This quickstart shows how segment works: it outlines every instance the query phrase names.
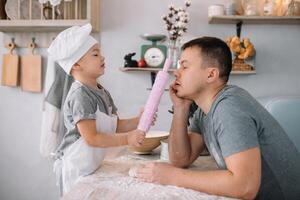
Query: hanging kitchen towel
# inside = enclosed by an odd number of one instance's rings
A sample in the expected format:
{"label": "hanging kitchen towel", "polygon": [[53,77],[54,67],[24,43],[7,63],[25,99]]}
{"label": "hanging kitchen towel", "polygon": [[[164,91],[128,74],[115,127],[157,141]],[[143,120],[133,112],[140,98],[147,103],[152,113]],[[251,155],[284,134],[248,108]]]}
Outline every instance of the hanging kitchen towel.
{"label": "hanging kitchen towel", "polygon": [[[43,107],[42,120],[41,136],[40,143],[40,152],[42,156],[46,157],[50,157],[52,151],[53,152],[54,151],[57,145],[58,125],[60,109],[47,102],[44,97]],[[49,57],[47,63],[47,68],[44,85],[44,96],[45,98],[48,94],[53,83],[54,83],[55,77],[56,65],[54,61]]]}
{"label": "hanging kitchen towel", "polygon": [[46,157],[50,157],[55,151],[57,147],[60,143],[65,133],[66,129],[64,125],[62,109],[64,101],[66,97],[72,83],[74,81],[72,77],[67,75],[61,68],[57,63],[56,63],[49,57],[48,59],[47,70],[46,74],[44,96],[45,96],[43,113],[42,126],[40,146],[40,152],[42,156]]}
{"label": "hanging kitchen towel", "polygon": [[58,132],[57,130],[58,136],[58,145],[61,142],[66,132],[66,129],[64,125],[63,106],[68,93],[71,86],[74,81],[73,77],[66,74],[64,70],[57,64],[56,65],[56,70],[54,83],[52,85],[46,97],[46,102],[47,102],[59,109],[60,109],[58,125]]}

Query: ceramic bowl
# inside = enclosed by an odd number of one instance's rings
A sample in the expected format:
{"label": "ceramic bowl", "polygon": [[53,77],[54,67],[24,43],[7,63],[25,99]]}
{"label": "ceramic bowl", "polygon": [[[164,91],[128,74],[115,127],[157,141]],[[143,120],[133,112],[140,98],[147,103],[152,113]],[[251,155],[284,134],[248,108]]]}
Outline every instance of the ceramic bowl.
{"label": "ceramic bowl", "polygon": [[142,146],[140,147],[130,147],[129,149],[135,153],[138,154],[151,154],[153,150],[159,146],[160,145],[160,141],[165,139],[168,138],[169,134],[169,132],[161,131],[149,131],[146,135],[146,137]]}

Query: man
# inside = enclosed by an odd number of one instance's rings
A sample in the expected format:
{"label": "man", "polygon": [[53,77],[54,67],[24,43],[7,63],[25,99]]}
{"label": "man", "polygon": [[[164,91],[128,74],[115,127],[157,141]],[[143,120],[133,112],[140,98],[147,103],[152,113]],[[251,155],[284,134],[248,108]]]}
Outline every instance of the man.
{"label": "man", "polygon": [[[174,113],[169,140],[169,156],[172,165],[163,163],[151,163],[138,170],[138,178],[143,181],[172,185],[188,188],[211,194],[244,199],[300,199],[300,155],[284,131],[272,116],[246,91],[236,86],[227,85],[232,66],[231,52],[227,45],[220,39],[209,37],[203,37],[191,41],[183,45],[180,63],[180,67],[175,73],[176,80],[170,87],[170,94],[174,108]],[[196,160],[205,147],[215,159],[219,169],[214,171],[199,171],[184,169]],[[189,130],[187,130],[189,110],[192,101],[197,104],[198,110],[194,113]]]}

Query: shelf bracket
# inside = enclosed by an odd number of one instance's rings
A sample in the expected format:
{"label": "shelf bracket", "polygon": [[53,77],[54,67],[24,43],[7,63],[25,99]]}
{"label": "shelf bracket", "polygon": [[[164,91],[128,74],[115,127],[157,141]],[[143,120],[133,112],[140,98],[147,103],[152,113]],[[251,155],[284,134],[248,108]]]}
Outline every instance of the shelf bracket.
{"label": "shelf bracket", "polygon": [[241,34],[242,27],[243,21],[238,21],[236,24],[236,33],[239,38],[240,38]]}
{"label": "shelf bracket", "polygon": [[151,88],[153,86],[157,75],[157,72],[151,72]]}

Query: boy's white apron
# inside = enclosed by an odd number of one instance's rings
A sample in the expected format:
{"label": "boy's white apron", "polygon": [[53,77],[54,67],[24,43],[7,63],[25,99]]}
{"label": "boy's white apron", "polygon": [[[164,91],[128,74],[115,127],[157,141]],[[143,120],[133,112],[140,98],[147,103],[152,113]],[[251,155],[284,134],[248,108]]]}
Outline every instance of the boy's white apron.
{"label": "boy's white apron", "polygon": [[[64,155],[62,156],[61,161],[56,161],[54,165],[54,170],[59,178],[60,175],[57,174],[57,166],[60,165],[56,162],[61,162],[61,171],[63,195],[70,190],[70,189],[76,182],[80,177],[88,175],[92,173],[97,169],[98,169],[101,164],[102,160],[104,159],[107,148],[100,148],[88,146],[84,139],[81,136],[79,139],[64,151]],[[111,114],[112,110],[110,107],[109,114],[111,115],[107,115],[97,109],[96,114],[96,124],[97,132],[114,133],[116,132],[117,124],[117,116]]]}

